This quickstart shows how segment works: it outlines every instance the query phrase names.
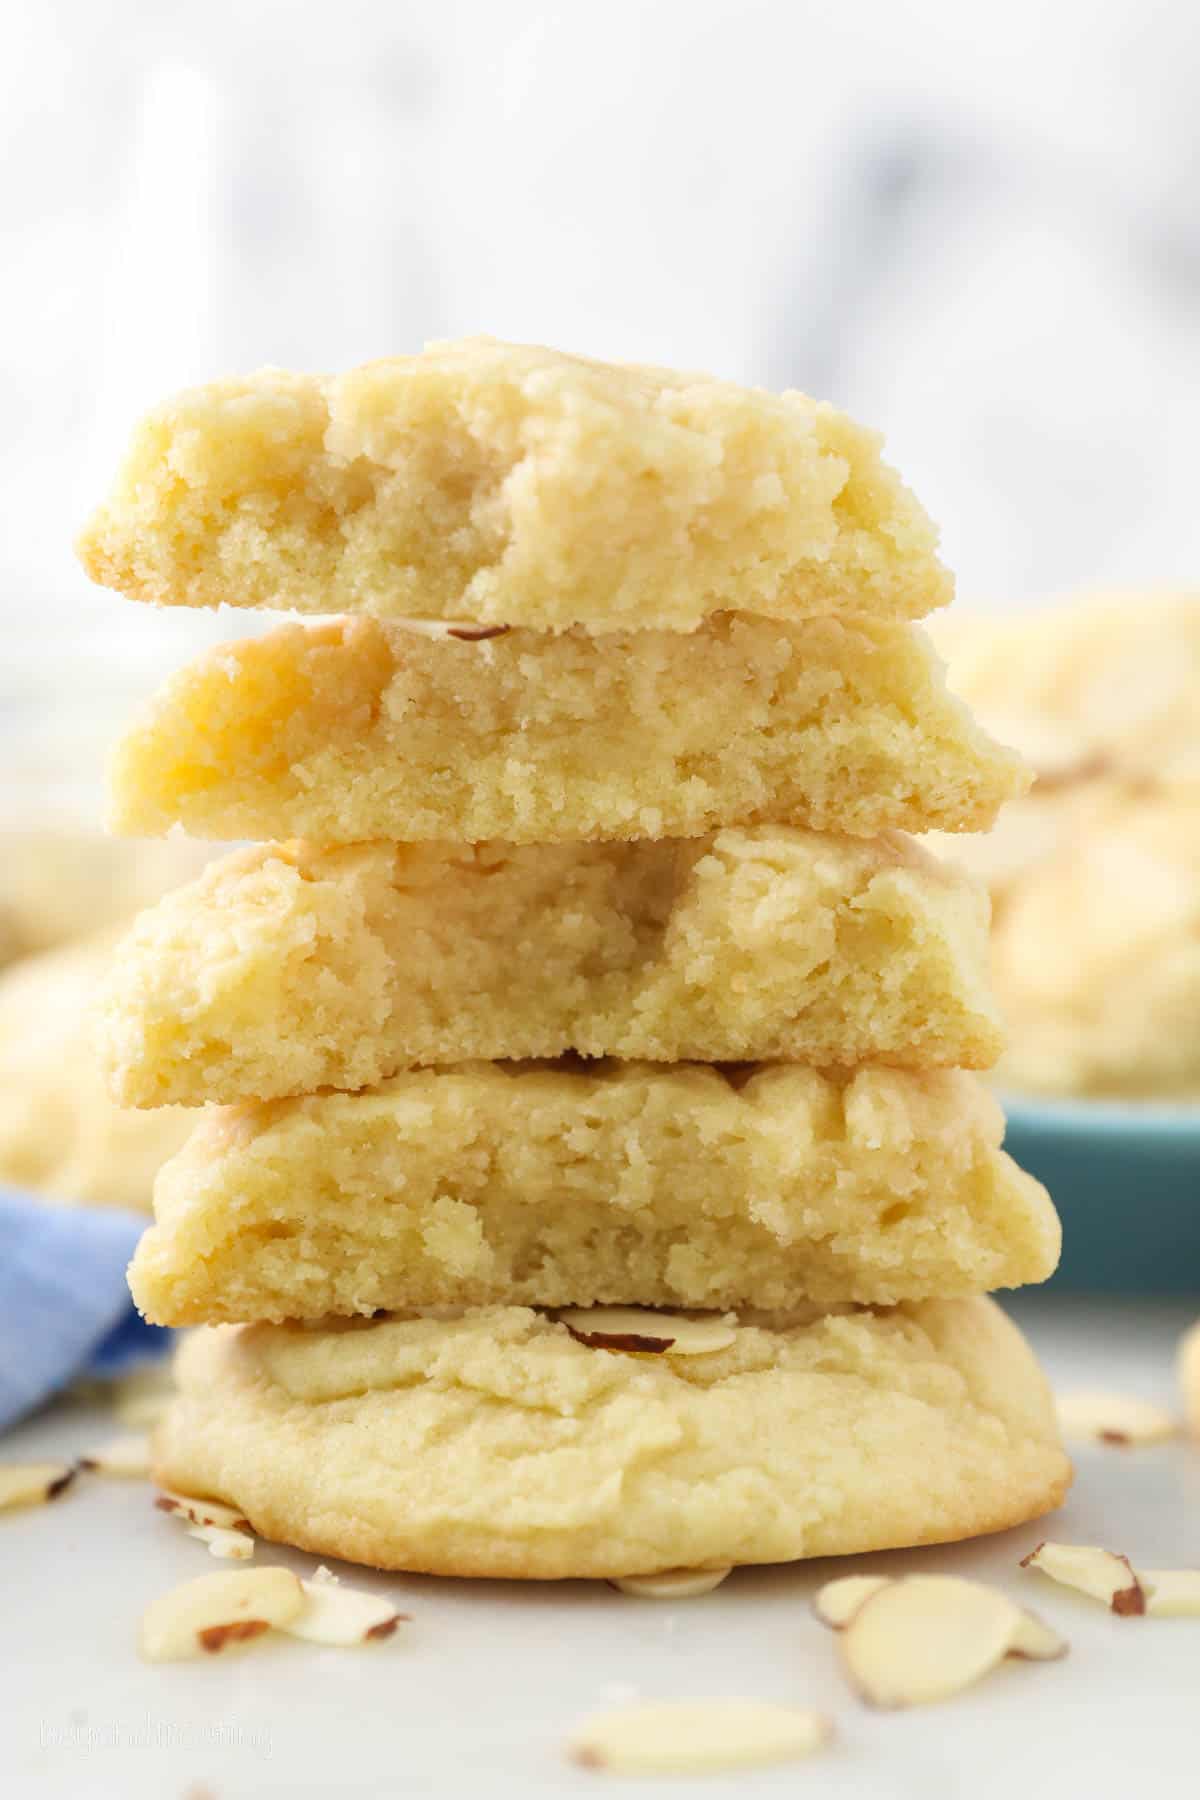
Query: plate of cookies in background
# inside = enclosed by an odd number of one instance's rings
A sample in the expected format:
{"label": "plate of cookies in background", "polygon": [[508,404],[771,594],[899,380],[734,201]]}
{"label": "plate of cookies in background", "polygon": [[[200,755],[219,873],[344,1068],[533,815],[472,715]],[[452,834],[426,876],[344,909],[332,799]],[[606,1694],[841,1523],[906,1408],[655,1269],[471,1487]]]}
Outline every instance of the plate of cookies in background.
{"label": "plate of cookies in background", "polygon": [[1095,1290],[1183,1291],[1200,1263],[1200,1219],[1194,1203],[1200,1162],[1200,593],[1124,592],[1083,597],[1032,616],[938,620],[932,631],[949,663],[950,685],[1001,739],[1022,750],[1037,774],[1030,794],[1011,804],[989,836],[948,839],[944,848],[985,880],[992,896],[992,974],[1009,1031],[1009,1047],[996,1072],[1008,1117],[1008,1143],[1014,1155],[1048,1184],[1067,1225],[1060,1284]]}

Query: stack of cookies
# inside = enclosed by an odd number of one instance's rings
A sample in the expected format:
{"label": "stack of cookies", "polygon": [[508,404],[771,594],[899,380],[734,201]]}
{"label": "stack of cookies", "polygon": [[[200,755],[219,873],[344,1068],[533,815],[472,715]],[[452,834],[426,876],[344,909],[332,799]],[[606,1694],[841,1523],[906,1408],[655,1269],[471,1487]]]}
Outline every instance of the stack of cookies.
{"label": "stack of cookies", "polygon": [[119,954],[100,1013],[113,1090],[124,1104],[208,1106],[187,1146],[163,1172],[131,1285],[148,1319],[193,1326],[156,1456],[162,1480],[236,1504],[262,1536],[384,1567],[464,1575],[617,1577],[937,1542],[1010,1525],[1057,1504],[1070,1477],[1040,1371],[986,1291],[1043,1279],[1057,1260],[1058,1224],[1045,1192],[1002,1154],[999,1110],[973,1077],[1002,1047],[986,980],[986,898],[903,833],[984,829],[1025,776],[945,691],[938,662],[912,621],[950,597],[928,521],[866,433],[826,406],[691,377],[470,340],[325,379],[269,371],[188,393],[147,420],[81,551],[94,578],[153,603],[279,607],[330,616],[212,652],[167,685],[115,754],[115,819],[125,831],[255,840],[141,917]]}

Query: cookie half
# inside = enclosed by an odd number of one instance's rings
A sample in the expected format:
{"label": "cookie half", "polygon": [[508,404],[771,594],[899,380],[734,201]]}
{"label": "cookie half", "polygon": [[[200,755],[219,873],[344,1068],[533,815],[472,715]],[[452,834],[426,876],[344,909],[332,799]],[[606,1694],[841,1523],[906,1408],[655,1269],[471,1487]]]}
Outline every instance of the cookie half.
{"label": "cookie half", "polygon": [[660,1061],[783,1060],[842,1066],[873,1061],[905,1066],[987,1066],[1003,1041],[986,980],[987,896],[969,877],[946,870],[903,836],[857,840],[764,826],[702,839],[604,845],[451,847],[372,844],[339,850],[271,845],[233,854],[138,919],[119,952],[99,1008],[102,1049],[120,1102],[137,1106],[259,1099],[371,1085],[406,1067],[481,1059],[611,1055]]}
{"label": "cookie half", "polygon": [[599,631],[646,625],[689,630],[713,611],[733,607],[789,618],[839,613],[908,620],[946,603],[953,592],[927,515],[880,455],[880,439],[832,409],[795,392],[776,395],[693,374],[590,360],[473,337],[374,363],[333,378],[268,369],[179,394],[139,424],[113,491],[80,538],[80,558],[93,579],[155,604],[251,606],[472,620],[556,629],[582,624]]}
{"label": "cookie half", "polygon": [[452,1304],[568,1306],[590,1301],[648,1306],[789,1308],[805,1301],[882,1303],[983,1292],[1046,1279],[1057,1262],[1060,1232],[1048,1195],[1000,1150],[1003,1116],[980,1082],[959,1072],[870,1070],[826,1075],[796,1064],[739,1069],[607,1062],[590,1066],[495,1064],[402,1074],[372,1092],[318,1096],[211,1112],[157,1182],[155,1226],[141,1240],[130,1275],[135,1298],[147,1318],[164,1325],[305,1319]]}
{"label": "cookie half", "polygon": [[585,1344],[546,1314],[508,1306],[447,1319],[416,1317],[319,1329],[267,1325],[206,1328],[186,1342],[179,1358],[180,1393],[159,1433],[155,1474],[172,1487],[230,1501],[263,1537],[373,1566],[450,1575],[531,1578],[614,1577],[663,1569],[782,1561],[949,1541],[1017,1525],[1059,1504],[1071,1479],[1047,1387],[1023,1338],[991,1301],[970,1299],[816,1316],[798,1322],[734,1322],[704,1354],[629,1354]]}
{"label": "cookie half", "polygon": [[304,837],[329,845],[370,839],[539,842],[699,835],[717,827],[773,821],[872,835],[887,828],[981,830],[1026,783],[1019,760],[986,737],[947,690],[928,641],[911,628],[816,620],[794,625],[724,613],[691,634],[648,631],[596,637],[514,630],[476,642],[424,635],[350,618],[294,626],[212,650],[170,681],[119,745],[111,769],[113,827],[128,833],[159,834],[180,823],[192,834],[215,839]]}

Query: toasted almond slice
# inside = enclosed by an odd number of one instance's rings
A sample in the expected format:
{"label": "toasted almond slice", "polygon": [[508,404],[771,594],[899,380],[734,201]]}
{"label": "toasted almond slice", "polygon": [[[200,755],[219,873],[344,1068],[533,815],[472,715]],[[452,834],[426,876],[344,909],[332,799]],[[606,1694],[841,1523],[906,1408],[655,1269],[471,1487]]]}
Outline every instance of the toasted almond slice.
{"label": "toasted almond slice", "polygon": [[289,1624],[302,1610],[305,1598],[299,1579],[289,1570],[279,1567],[211,1573],[178,1586],[154,1600],[143,1615],[141,1626],[141,1652],[146,1661],[166,1661],[217,1653]]}
{"label": "toasted almond slice", "polygon": [[1058,1396],[1057,1411],[1060,1428],[1065,1437],[1125,1447],[1163,1442],[1177,1434],[1177,1422],[1165,1409],[1137,1397],[1097,1390],[1081,1390]]}
{"label": "toasted almond slice", "polygon": [[835,1630],[844,1629],[864,1602],[895,1579],[887,1576],[862,1574],[837,1578],[823,1585],[814,1597],[813,1610],[820,1621]]}
{"label": "toasted almond slice", "polygon": [[734,1341],[737,1329],[717,1314],[694,1316],[629,1307],[598,1307],[565,1309],[556,1315],[575,1338],[591,1347],[654,1354],[667,1352],[677,1356],[707,1354],[726,1348]]}
{"label": "toasted almond slice", "polygon": [[581,1765],[618,1773],[701,1773],[794,1760],[810,1755],[828,1742],[833,1732],[830,1721],[816,1711],[786,1707],[751,1699],[706,1700],[660,1703],[617,1710],[588,1719],[571,1738],[568,1752]]}
{"label": "toasted almond slice", "polygon": [[150,1450],[148,1437],[144,1434],[126,1434],[111,1439],[87,1451],[80,1459],[80,1469],[112,1478],[144,1478],[150,1475]]}
{"label": "toasted almond slice", "polygon": [[61,1462],[38,1462],[27,1464],[0,1464],[0,1511],[42,1504],[54,1499],[70,1485],[76,1475],[76,1466]]}
{"label": "toasted almond slice", "polygon": [[403,618],[389,621],[389,627],[436,640],[453,639],[468,642],[478,642],[507,634],[513,628],[507,625],[495,625],[460,623],[435,619]]}
{"label": "toasted almond slice", "polygon": [[230,1560],[250,1560],[254,1557],[255,1539],[242,1530],[200,1523],[186,1523],[185,1528],[188,1535],[205,1543],[213,1557]]}
{"label": "toasted almond slice", "polygon": [[507,634],[512,628],[507,625],[477,625],[473,626],[459,625],[450,625],[447,629],[447,634],[450,638],[466,642],[476,642],[494,638]]}
{"label": "toasted almond slice", "polygon": [[344,1587],[326,1570],[318,1570],[314,1578],[300,1582],[305,1597],[302,1610],[282,1628],[290,1635],[328,1647],[350,1647],[390,1637],[401,1621],[406,1621],[411,1616],[397,1610],[388,1600],[362,1590]]}
{"label": "toasted almond slice", "polygon": [[1056,1581],[1102,1601],[1120,1616],[1142,1615],[1146,1609],[1145,1596],[1137,1575],[1125,1556],[1098,1547],[1069,1545],[1045,1541],[1021,1561],[1021,1566],[1037,1569]]}
{"label": "toasted almond slice", "polygon": [[879,1707],[901,1707],[940,1701],[964,1690],[1005,1659],[1013,1640],[1019,1608],[999,1590],[953,1576],[918,1576],[887,1583],[862,1603],[838,1639],[847,1674],[864,1699]]}
{"label": "toasted almond slice", "polygon": [[1178,1570],[1138,1570],[1138,1578],[1146,1597],[1146,1611],[1149,1616],[1167,1617],[1200,1616],[1200,1569]]}
{"label": "toasted almond slice", "polygon": [[162,1489],[154,1501],[156,1509],[177,1514],[193,1526],[209,1526],[249,1533],[251,1529],[248,1522],[240,1512],[225,1503],[201,1497],[185,1495],[169,1489]]}
{"label": "toasted almond slice", "polygon": [[1038,1661],[1058,1660],[1067,1654],[1069,1647],[1067,1640],[1034,1613],[1022,1608],[1017,1608],[1017,1617],[1008,1651],[1009,1656],[1025,1660]]}
{"label": "toasted almond slice", "polygon": [[730,1566],[714,1570],[699,1570],[679,1569],[663,1571],[656,1574],[618,1578],[610,1584],[625,1594],[651,1599],[676,1600],[702,1596],[715,1590],[731,1573]]}
{"label": "toasted almond slice", "polygon": [[1177,1353],[1177,1377],[1183,1398],[1185,1418],[1189,1432],[1194,1436],[1200,1437],[1200,1322],[1196,1323],[1181,1338]]}

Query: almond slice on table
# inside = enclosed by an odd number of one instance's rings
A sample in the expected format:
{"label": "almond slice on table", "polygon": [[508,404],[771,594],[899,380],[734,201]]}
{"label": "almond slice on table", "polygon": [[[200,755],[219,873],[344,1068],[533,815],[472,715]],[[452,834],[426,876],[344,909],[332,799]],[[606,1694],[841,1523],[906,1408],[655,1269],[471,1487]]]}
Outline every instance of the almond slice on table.
{"label": "almond slice on table", "polygon": [[1200,1616],[1200,1569],[1178,1570],[1138,1570],[1138,1578],[1145,1595],[1145,1611],[1149,1616],[1169,1617]]}
{"label": "almond slice on table", "polygon": [[819,1621],[835,1630],[844,1629],[865,1601],[896,1578],[887,1576],[862,1574],[837,1578],[823,1585],[813,1597],[813,1610]]}
{"label": "almond slice on table", "polygon": [[1018,1608],[1018,1618],[1008,1650],[1009,1656],[1029,1661],[1049,1661],[1058,1660],[1068,1654],[1069,1642],[1037,1615],[1023,1608]]}
{"label": "almond slice on table", "polygon": [[698,1317],[640,1308],[599,1307],[562,1309],[555,1316],[577,1340],[591,1347],[645,1354],[669,1353],[678,1356],[706,1354],[727,1348],[734,1340],[737,1329],[718,1315]]}
{"label": "almond slice on table", "polygon": [[610,1585],[622,1592],[636,1597],[666,1600],[675,1600],[702,1596],[715,1590],[731,1573],[731,1566],[713,1570],[674,1569],[648,1575],[634,1576],[614,1579]]}
{"label": "almond slice on table", "polygon": [[[865,1602],[874,1594],[897,1581],[918,1581],[926,1579],[919,1576],[893,1577],[878,1575],[860,1575],[838,1578],[824,1585],[814,1597],[813,1608],[817,1618],[833,1630],[844,1630]],[[1006,1655],[1027,1660],[1057,1660],[1067,1653],[1069,1646],[1064,1638],[1035,1614],[1013,1603],[1012,1631]]]}
{"label": "almond slice on table", "polygon": [[1124,1447],[1160,1443],[1178,1435],[1178,1423],[1164,1408],[1136,1397],[1098,1390],[1081,1390],[1057,1396],[1056,1406],[1060,1428],[1066,1437]]}
{"label": "almond slice on table", "polygon": [[1188,1430],[1191,1435],[1200,1437],[1200,1322],[1196,1323],[1181,1338],[1177,1352],[1176,1373],[1184,1404],[1184,1412]]}
{"label": "almond slice on table", "polygon": [[862,1602],[838,1638],[846,1673],[863,1698],[879,1707],[896,1708],[944,1700],[972,1685],[1006,1658],[1019,1631],[1020,1609],[1000,1590],[954,1576],[915,1576],[887,1583]]}
{"label": "almond slice on table", "polygon": [[223,1502],[184,1494],[165,1488],[159,1492],[154,1503],[157,1510],[180,1515],[183,1520],[192,1525],[250,1532],[249,1522],[238,1510]]}
{"label": "almond slice on table", "polygon": [[652,1704],[618,1710],[588,1719],[571,1738],[568,1754],[579,1764],[616,1773],[702,1773],[788,1761],[808,1756],[828,1743],[833,1733],[830,1721],[818,1712],[747,1699],[713,1699]]}
{"label": "almond slice on table", "polygon": [[142,1656],[149,1661],[167,1661],[220,1653],[290,1623],[302,1610],[305,1597],[299,1580],[290,1570],[277,1567],[212,1573],[180,1585],[154,1600],[142,1616],[140,1641]]}
{"label": "almond slice on table", "polygon": [[58,1461],[23,1464],[0,1464],[0,1511],[9,1510],[46,1503],[60,1495],[73,1481],[77,1471],[75,1465]]}
{"label": "almond slice on table", "polygon": [[141,1433],[120,1435],[90,1449],[80,1458],[79,1465],[81,1469],[104,1476],[121,1479],[149,1478],[151,1465],[149,1439]]}
{"label": "almond slice on table", "polygon": [[1138,1616],[1146,1612],[1146,1597],[1138,1577],[1126,1556],[1098,1547],[1070,1545],[1045,1541],[1021,1561],[1021,1566],[1037,1569],[1057,1582],[1103,1602],[1118,1616]]}
{"label": "almond slice on table", "polygon": [[383,1598],[362,1590],[342,1586],[328,1570],[319,1569],[313,1578],[301,1582],[305,1605],[283,1628],[289,1635],[328,1647],[351,1647],[391,1637],[400,1622],[411,1618]]}
{"label": "almond slice on table", "polygon": [[200,1523],[185,1523],[185,1529],[188,1535],[206,1544],[212,1556],[229,1560],[249,1560],[253,1558],[255,1549],[255,1539],[244,1530]]}

